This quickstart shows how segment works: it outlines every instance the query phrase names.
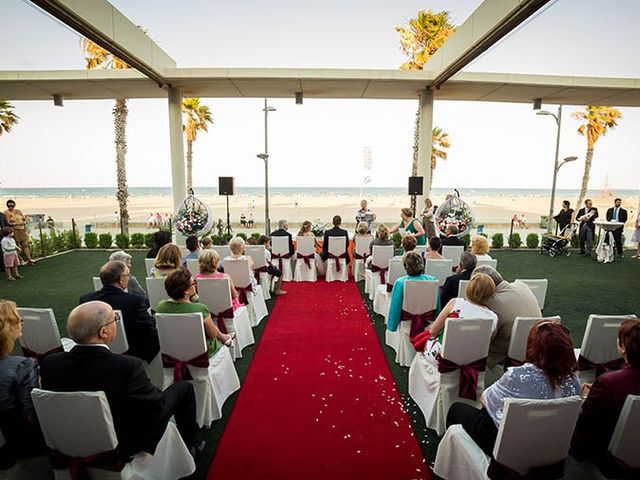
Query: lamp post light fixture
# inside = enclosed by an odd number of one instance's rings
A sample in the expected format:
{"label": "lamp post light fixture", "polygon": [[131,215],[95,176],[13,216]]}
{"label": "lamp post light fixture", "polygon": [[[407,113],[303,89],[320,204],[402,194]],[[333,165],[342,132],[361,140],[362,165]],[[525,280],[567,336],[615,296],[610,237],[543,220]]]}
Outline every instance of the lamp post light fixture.
{"label": "lamp post light fixture", "polygon": [[264,153],[258,154],[257,157],[263,159],[265,166],[265,234],[268,238],[270,234],[269,201],[268,182],[268,160],[269,156],[268,151],[268,112],[276,112],[276,108],[269,106],[265,97],[263,110],[264,114]]}

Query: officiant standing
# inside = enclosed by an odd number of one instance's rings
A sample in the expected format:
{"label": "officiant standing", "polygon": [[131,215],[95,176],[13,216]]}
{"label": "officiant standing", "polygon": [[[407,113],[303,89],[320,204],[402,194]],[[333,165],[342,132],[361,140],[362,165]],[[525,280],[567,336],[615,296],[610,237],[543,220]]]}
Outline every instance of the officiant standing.
{"label": "officiant standing", "polygon": [[[614,207],[608,209],[606,215],[606,221],[626,223],[628,216],[626,209],[621,207],[622,200],[619,198],[614,199]],[[622,234],[624,229],[624,225],[612,231],[613,236],[617,253],[622,259],[623,255],[623,247]]]}
{"label": "officiant standing", "polygon": [[368,226],[370,233],[371,231],[371,225],[376,218],[376,216],[371,209],[368,208],[368,204],[367,200],[362,199],[360,203],[360,210],[357,211],[355,216],[356,226],[361,222],[366,222]]}
{"label": "officiant standing", "polygon": [[594,222],[597,217],[598,219],[598,212],[597,208],[593,207],[591,199],[587,199],[585,202],[585,207],[578,210],[577,219],[580,223],[579,231],[580,255],[585,255],[590,256],[593,244],[593,240],[595,236],[595,226]]}

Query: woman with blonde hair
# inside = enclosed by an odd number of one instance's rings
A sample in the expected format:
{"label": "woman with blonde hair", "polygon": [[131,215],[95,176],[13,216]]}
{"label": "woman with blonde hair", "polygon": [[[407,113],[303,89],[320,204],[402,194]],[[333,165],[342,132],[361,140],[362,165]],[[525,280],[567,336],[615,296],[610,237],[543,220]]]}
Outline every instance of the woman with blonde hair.
{"label": "woman with blonde hair", "polygon": [[204,250],[198,259],[199,268],[199,272],[195,277],[196,280],[201,279],[228,279],[229,281],[230,292],[232,300],[232,306],[234,311],[243,305],[238,301],[238,294],[231,277],[227,274],[217,271],[219,260],[219,254],[214,250]]}
{"label": "woman with blonde hair", "polygon": [[177,269],[181,267],[182,254],[180,248],[172,242],[161,247],[155,259],[154,266],[151,270],[150,276],[157,278],[164,278]]}
{"label": "woman with blonde hair", "polygon": [[389,230],[389,233],[394,233],[403,229],[405,233],[403,235],[410,235],[415,237],[418,245],[426,245],[426,238],[425,231],[422,225],[413,215],[413,211],[409,208],[403,208],[401,211],[401,221]]}
{"label": "woman with blonde hair", "polygon": [[491,260],[492,258],[488,253],[490,249],[489,243],[487,238],[481,235],[473,237],[471,244],[471,253],[475,254],[478,260],[483,259]]}

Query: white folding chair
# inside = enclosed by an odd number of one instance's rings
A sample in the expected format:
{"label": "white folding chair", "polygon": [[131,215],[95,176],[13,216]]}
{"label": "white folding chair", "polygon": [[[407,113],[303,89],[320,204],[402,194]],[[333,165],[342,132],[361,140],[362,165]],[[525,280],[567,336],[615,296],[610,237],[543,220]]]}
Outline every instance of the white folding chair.
{"label": "white folding chair", "polygon": [[626,399],[611,439],[608,449],[613,456],[627,467],[631,469],[640,469],[640,396],[632,395],[628,395]]}
{"label": "white folding chair", "polygon": [[548,287],[548,279],[517,279],[514,281],[526,284],[528,286],[535,297],[541,310],[544,310],[544,306]]}
{"label": "white folding chair", "polygon": [[255,342],[247,307],[243,306],[232,312],[232,302],[228,279],[223,279],[198,279],[198,292],[200,302],[207,306],[214,320],[218,325],[223,332],[236,333],[234,340],[234,352],[235,358],[242,358],[242,349],[249,345],[254,344]]}
{"label": "white folding chair", "polygon": [[272,276],[267,273],[266,251],[264,246],[260,245],[246,245],[244,254],[252,258],[254,265],[254,269],[253,274],[258,273],[257,277],[258,283],[261,286],[263,295],[265,300],[269,300],[271,297],[271,286]]}
{"label": "white folding chair", "polygon": [[[440,373],[437,367],[428,361],[424,355],[415,355],[409,371],[409,381],[408,390],[410,395],[419,407],[424,415],[428,427],[434,429],[440,436],[445,430],[446,416],[450,406],[456,402],[463,402],[479,407],[479,402],[459,397],[460,377],[460,370],[456,370],[446,373]],[[466,365],[487,357],[493,321],[489,319],[447,319],[445,325],[443,344],[441,357],[459,365]],[[478,401],[484,388],[484,371],[479,371],[477,394]]]}
{"label": "white folding chair", "polygon": [[[48,454],[32,458],[24,459],[17,459],[16,463],[6,469],[0,469],[0,480],[13,480],[48,479],[52,478],[52,470],[51,461]],[[0,430],[0,448],[6,444],[6,440]]]}
{"label": "white folding chair", "polygon": [[[376,291],[373,304],[373,308],[375,312],[385,317],[385,324],[388,312],[392,289],[396,280],[402,276],[407,275],[401,258],[392,258],[389,262],[389,268],[386,285],[379,285]],[[392,334],[396,332],[388,332]]]}
{"label": "white folding chair", "polygon": [[119,354],[123,354],[128,351],[129,347],[128,341],[124,325],[122,314],[120,310],[114,310],[114,314],[116,319],[115,327],[116,325],[116,335],[113,341],[109,346],[110,350],[115,353]]}
{"label": "white folding chair", "polygon": [[480,266],[489,266],[497,270],[497,259],[477,259],[476,268]]}
{"label": "white folding chair", "polygon": [[226,260],[224,263],[224,271],[231,277],[238,292],[244,291],[246,298],[249,314],[252,326],[257,326],[263,318],[267,316],[268,312],[262,290],[262,288],[258,285],[255,292],[251,289],[251,277],[252,273],[250,269],[248,260]]}
{"label": "white folding chair", "polygon": [[22,332],[20,340],[24,356],[33,358],[39,361],[48,354],[65,351],[69,351],[75,344],[71,339],[65,338],[61,339],[53,310],[50,308],[28,308],[18,307],[18,313],[22,320]]}
{"label": "white folding chair", "polygon": [[164,285],[166,278],[147,277],[146,279],[147,292],[151,310],[155,311],[160,301],[164,300],[169,298]]}
{"label": "white folding chair", "polygon": [[526,355],[527,341],[529,333],[534,324],[540,320],[561,323],[561,316],[555,316],[553,317],[534,318],[532,317],[516,317],[513,326],[508,352],[507,363],[504,367],[517,366],[524,364],[526,359]]}
{"label": "white folding chair", "polygon": [[427,246],[425,245],[417,245],[414,249],[414,251],[424,257],[424,255],[426,255],[427,250]]}
{"label": "white folding chair", "polygon": [[[422,314],[436,310],[439,288],[438,281],[415,281],[407,280],[404,284],[403,302],[402,309],[410,314]],[[396,341],[393,336],[386,336],[386,341],[397,351],[395,361],[402,366],[411,366],[413,358],[416,354],[415,350],[410,340],[411,321],[401,321],[396,332],[389,332],[391,334],[396,333]],[[397,342],[397,347],[394,347],[393,341]]]}
{"label": "white folding chair", "polygon": [[186,247],[182,246],[180,247],[181,255],[183,258],[189,254],[190,252]]}
{"label": "white folding chair", "polygon": [[344,282],[348,281],[349,275],[346,258],[340,258],[347,255],[347,238],[342,236],[336,237],[329,236],[328,239],[328,250],[329,256],[326,261],[326,282],[340,281]]}
{"label": "white folding chair", "polygon": [[588,319],[581,347],[575,351],[580,367],[579,376],[581,383],[589,382],[593,382],[598,374],[598,370],[603,370],[613,367],[612,363],[619,363],[618,368],[620,367],[623,361],[617,349],[617,342],[619,326],[625,319],[636,319],[635,315],[597,315],[591,314]]}
{"label": "white folding chair", "polygon": [[469,282],[469,280],[459,280],[459,285],[457,297],[460,298],[466,299],[467,298],[466,294],[467,286]]}
{"label": "white folding chair", "polygon": [[[209,360],[209,368],[200,368],[188,364],[188,369],[192,377],[196,399],[196,419],[199,426],[209,427],[213,421],[222,417],[222,408],[227,398],[240,388],[240,382],[233,364],[233,360],[227,347],[223,346]],[[180,361],[184,362],[194,359],[207,351],[202,314],[197,312],[190,314],[157,314],[156,316],[161,352]],[[167,366],[164,370],[164,388],[174,383],[174,369]]]}
{"label": "white folding chair", "polygon": [[372,249],[372,259],[369,268],[365,270],[365,282],[364,291],[369,294],[369,299],[373,301],[378,287],[380,285],[386,285],[388,276],[389,262],[394,255],[394,246],[390,245],[386,246],[374,245]]}
{"label": "white folding chair", "polygon": [[459,265],[460,261],[460,257],[463,251],[464,251],[464,247],[462,246],[442,245],[442,255],[444,258],[452,261],[452,265],[455,266]]}
{"label": "white folding chair", "polygon": [[439,260],[427,259],[425,263],[425,273],[432,276],[436,277],[439,281],[439,285],[442,286],[445,282],[446,278],[452,275],[452,260],[448,259],[443,260]]}
{"label": "white folding chair", "polygon": [[[496,461],[521,475],[529,473],[533,468],[551,466],[563,461],[567,458],[571,439],[581,404],[579,395],[565,398],[546,400],[536,400],[509,398],[505,400],[504,415],[499,428],[493,455]],[[490,463],[490,457],[483,452],[460,425],[453,425],[447,431],[438,447],[434,468],[436,475],[445,479],[488,480],[487,470]],[[541,478],[561,478],[563,477],[543,476]]]}
{"label": "white folding chair", "polygon": [[218,254],[220,259],[223,259],[231,255],[230,247],[227,245],[215,245],[212,247]]}
{"label": "white folding chair", "polygon": [[187,259],[186,266],[186,267],[194,278],[199,272],[200,271],[198,259]]}
{"label": "white folding chair", "polygon": [[299,282],[307,281],[308,282],[313,282],[317,281],[317,273],[315,263],[315,237],[307,236],[297,236],[297,249],[294,276],[294,281]]}
{"label": "white folding chair", "polygon": [[354,257],[352,266],[354,279],[356,282],[365,279],[365,263],[366,259],[369,255],[369,247],[374,237],[369,234],[367,235],[356,235],[354,238]]}
{"label": "white folding chair", "polygon": [[[78,458],[84,459],[100,453],[113,451],[117,446],[118,441],[110,408],[104,392],[54,392],[35,388],[31,393],[34,405],[46,443],[49,448],[73,459]],[[169,422],[153,456],[145,452],[138,453],[119,472],[87,466],[87,473],[92,480],[106,480],[119,479],[123,480],[146,479],[180,479],[195,472],[195,464],[174,423]],[[68,468],[55,471],[56,479],[70,479],[71,475]]]}
{"label": "white folding chair", "polygon": [[95,275],[92,279],[93,283],[94,291],[98,291],[102,289],[103,287],[103,285],[100,277],[95,277]]}
{"label": "white folding chair", "polygon": [[145,263],[146,275],[149,276],[151,275],[151,272],[154,267],[155,259],[156,258],[145,258]]}
{"label": "white folding chair", "polygon": [[271,243],[272,263],[281,271],[284,282],[288,282],[293,280],[292,258],[291,259],[289,248],[289,236],[271,236]]}

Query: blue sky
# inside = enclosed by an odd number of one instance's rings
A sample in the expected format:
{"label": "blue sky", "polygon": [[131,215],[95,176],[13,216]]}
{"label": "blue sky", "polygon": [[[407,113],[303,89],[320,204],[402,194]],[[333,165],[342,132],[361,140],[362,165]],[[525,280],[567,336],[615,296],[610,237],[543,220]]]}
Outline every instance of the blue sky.
{"label": "blue sky", "polygon": [[[455,23],[462,23],[478,4],[478,0],[306,2],[294,1],[171,1],[115,0],[111,3],[142,27],[182,66],[270,66],[360,68],[395,68],[403,61],[394,27],[423,8],[450,10]],[[371,146],[373,154],[373,186],[404,186],[410,168],[413,121],[417,101],[307,100],[299,107],[290,99],[269,102],[279,110],[270,117],[271,178],[274,185],[347,186],[359,184],[364,146]],[[626,77],[640,78],[640,38],[637,27],[640,17],[640,1],[616,0],[606,4],[593,0],[558,0],[467,68],[478,71]],[[435,187],[545,187],[550,186],[556,127],[551,118],[533,115],[530,105],[457,102],[436,102],[434,122],[450,133],[452,143],[448,161],[439,165],[434,182]],[[47,102],[13,102],[22,120],[12,133],[0,138],[0,160],[19,163],[20,169],[3,169],[0,180],[4,186],[112,186],[115,181],[111,101],[67,102],[62,110]],[[220,175],[234,175],[239,186],[261,185],[262,167],[255,155],[262,150],[262,99],[203,99],[212,108],[215,125],[195,142],[195,185],[214,185]],[[84,67],[78,36],[23,0],[2,0],[0,6],[3,28],[0,32],[0,69],[68,69]],[[164,100],[131,100],[129,106],[127,166],[130,186],[170,186],[167,106]],[[613,188],[637,188],[640,183],[640,111],[625,107],[619,128],[601,140],[596,147],[591,186],[600,189],[607,178]],[[562,168],[558,183],[560,188],[577,188],[581,179],[585,148],[584,139],[576,135],[577,123],[569,117],[575,107],[565,107],[560,155],[578,155],[580,160]]]}

